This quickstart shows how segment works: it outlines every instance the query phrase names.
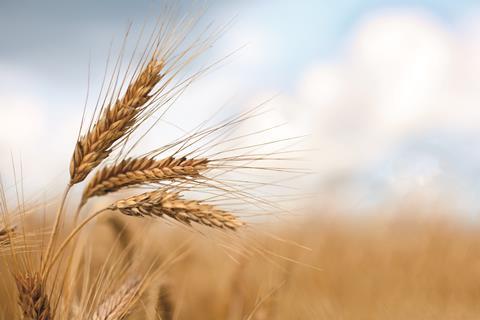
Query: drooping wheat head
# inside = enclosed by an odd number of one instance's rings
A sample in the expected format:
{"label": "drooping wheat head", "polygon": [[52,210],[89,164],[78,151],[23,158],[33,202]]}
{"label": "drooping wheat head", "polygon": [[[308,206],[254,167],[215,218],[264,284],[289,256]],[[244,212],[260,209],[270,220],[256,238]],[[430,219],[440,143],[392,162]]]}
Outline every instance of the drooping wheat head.
{"label": "drooping wheat head", "polygon": [[139,217],[148,216],[162,217],[167,216],[178,221],[189,225],[193,222],[215,228],[236,230],[240,227],[244,225],[237,217],[212,205],[206,204],[200,201],[182,199],[179,193],[171,192],[167,192],[160,189],[155,191],[145,193],[122,200],[116,202],[109,207],[110,210],[117,210],[126,215]]}

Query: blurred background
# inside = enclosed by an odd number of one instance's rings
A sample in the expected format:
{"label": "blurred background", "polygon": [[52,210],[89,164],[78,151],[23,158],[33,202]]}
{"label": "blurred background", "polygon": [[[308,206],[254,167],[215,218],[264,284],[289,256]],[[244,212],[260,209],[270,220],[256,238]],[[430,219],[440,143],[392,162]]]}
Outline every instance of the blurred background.
{"label": "blurred background", "polygon": [[[170,114],[169,121],[178,123],[179,115],[189,114],[185,127],[192,127],[224,105],[230,104],[232,113],[255,105],[272,97],[276,120],[289,122],[282,128],[287,136],[307,135],[308,157],[316,175],[308,184],[318,202],[333,201],[352,212],[374,208],[389,202],[402,202],[425,197],[434,202],[447,201],[470,219],[477,219],[480,201],[480,5],[473,0],[388,1],[368,0],[347,0],[331,1],[313,0],[211,1],[204,2],[208,8],[205,20],[228,26],[226,32],[202,58],[204,62],[213,62],[235,51],[220,67],[198,80],[183,96]],[[84,106],[90,69],[90,89],[99,89],[110,44],[121,40],[130,22],[136,23],[157,16],[162,7],[158,1],[18,1],[0,0],[0,169],[6,181],[13,181],[12,163],[21,163],[27,192],[35,192],[47,186],[63,186],[68,174],[68,164]],[[253,121],[251,130],[260,130],[266,123]],[[165,125],[161,130],[174,130]]]}

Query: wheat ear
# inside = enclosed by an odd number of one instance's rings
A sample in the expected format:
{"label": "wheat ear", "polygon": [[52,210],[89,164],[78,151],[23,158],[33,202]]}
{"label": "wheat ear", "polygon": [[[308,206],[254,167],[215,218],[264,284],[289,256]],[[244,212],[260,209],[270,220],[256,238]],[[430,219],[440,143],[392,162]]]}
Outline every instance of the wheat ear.
{"label": "wheat ear", "polygon": [[19,296],[18,302],[23,314],[23,318],[27,320],[48,320],[53,319],[53,316],[49,300],[44,283],[38,273],[32,273],[34,274],[18,275],[15,278]]}
{"label": "wheat ear", "polygon": [[90,172],[102,162],[111,152],[116,142],[128,135],[135,126],[140,116],[148,107],[147,103],[155,86],[159,83],[163,76],[161,73],[165,63],[154,56],[153,57],[132,83],[128,87],[123,97],[117,101],[112,105],[107,106],[98,120],[88,133],[80,138],[76,145],[70,165],[71,186],[84,180]]}
{"label": "wheat ear", "polygon": [[107,166],[96,173],[84,190],[81,203],[81,207],[92,197],[105,195],[127,187],[143,184],[153,183],[169,179],[179,179],[187,177],[195,177],[199,176],[201,172],[207,169],[208,160],[203,158],[201,159],[193,159],[168,157],[161,160],[157,160],[146,157],[141,158],[132,158],[126,159],[113,166]]}
{"label": "wheat ear", "polygon": [[216,228],[226,228],[234,230],[244,225],[236,216],[219,209],[214,206],[199,201],[182,199],[178,193],[173,193],[160,190],[156,190],[122,200],[116,202],[109,207],[110,210],[117,210],[126,215],[143,217],[144,216],[151,216],[162,217],[165,215],[176,220],[190,225],[193,222]]}
{"label": "wheat ear", "polygon": [[131,309],[133,304],[137,297],[141,288],[142,282],[137,278],[132,278],[123,285],[114,293],[103,302],[96,310],[92,317],[92,320],[117,320],[124,319],[127,315]]}

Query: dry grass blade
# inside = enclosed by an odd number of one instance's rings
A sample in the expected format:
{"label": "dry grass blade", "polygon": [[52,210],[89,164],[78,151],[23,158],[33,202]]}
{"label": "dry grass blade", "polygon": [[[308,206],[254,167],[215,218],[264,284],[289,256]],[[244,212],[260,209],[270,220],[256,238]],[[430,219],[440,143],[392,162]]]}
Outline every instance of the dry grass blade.
{"label": "dry grass blade", "polygon": [[190,225],[193,222],[205,225],[213,228],[230,229],[235,230],[244,225],[236,216],[219,209],[214,206],[199,201],[182,199],[178,193],[172,193],[161,190],[157,190],[118,201],[109,207],[110,210],[118,210],[124,214],[132,216],[153,216],[162,217],[165,215],[176,220]]}
{"label": "dry grass blade", "polygon": [[148,157],[144,158],[132,158],[126,159],[117,164],[112,166],[108,166],[97,172],[85,189],[83,193],[81,207],[92,197],[105,195],[119,190],[124,188],[142,184],[154,183],[160,181],[170,179],[179,179],[187,177],[197,177],[203,171],[207,169],[208,160],[203,158],[201,159],[194,159],[167,157],[161,160],[157,160]]}
{"label": "dry grass blade", "polygon": [[131,310],[132,306],[135,301],[137,296],[139,293],[142,282],[137,278],[128,281],[100,305],[92,316],[92,320],[117,320],[124,319]]}
{"label": "dry grass blade", "polygon": [[78,183],[84,180],[90,172],[102,162],[110,154],[115,143],[126,136],[135,126],[140,115],[145,111],[152,92],[163,76],[161,72],[164,66],[164,62],[160,60],[154,55],[150,61],[140,73],[136,79],[129,85],[123,97],[119,99],[112,105],[107,106],[98,120],[88,133],[80,138],[76,145],[70,166],[71,185]]}
{"label": "dry grass blade", "polygon": [[23,314],[23,318],[27,320],[48,320],[53,319],[53,315],[44,283],[38,273],[32,273],[34,274],[18,275],[16,277],[16,283],[19,295],[19,299],[18,302]]}

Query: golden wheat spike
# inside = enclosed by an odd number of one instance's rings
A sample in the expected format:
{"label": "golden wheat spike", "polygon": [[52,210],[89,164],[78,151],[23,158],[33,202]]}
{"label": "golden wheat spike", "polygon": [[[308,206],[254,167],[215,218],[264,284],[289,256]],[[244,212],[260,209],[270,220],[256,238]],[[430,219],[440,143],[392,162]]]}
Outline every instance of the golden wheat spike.
{"label": "golden wheat spike", "polygon": [[226,228],[235,230],[244,225],[236,216],[219,209],[212,205],[206,204],[200,201],[182,199],[178,193],[173,193],[160,190],[156,190],[138,195],[122,200],[116,202],[109,207],[110,210],[117,210],[124,214],[137,217],[150,216],[162,217],[165,215],[176,220],[190,225],[193,222],[215,228],[225,229]]}
{"label": "golden wheat spike", "polygon": [[38,273],[31,273],[33,274],[17,275],[15,278],[19,296],[18,302],[25,320],[49,320],[53,319],[53,315],[49,300],[44,283]]}
{"label": "golden wheat spike", "polygon": [[112,105],[107,106],[98,120],[91,129],[83,136],[79,140],[76,145],[70,165],[71,186],[84,180],[90,172],[100,164],[110,154],[115,143],[126,136],[137,123],[139,117],[145,109],[148,101],[155,86],[159,83],[163,76],[161,72],[164,66],[164,62],[153,56],[149,62],[134,81],[129,85],[123,97],[119,99]]}
{"label": "golden wheat spike", "polygon": [[119,190],[128,187],[137,185],[153,183],[169,179],[179,179],[187,177],[195,177],[199,176],[201,172],[207,169],[208,159],[198,159],[176,158],[170,157],[160,160],[145,157],[143,158],[132,158],[126,159],[117,164],[112,166],[108,166],[97,172],[90,182],[84,190],[81,203],[81,207],[92,197],[105,195]]}
{"label": "golden wheat spike", "polygon": [[91,319],[94,320],[118,320],[123,319],[128,314],[132,307],[140,290],[142,283],[138,278],[131,278],[115,292],[102,303],[96,310]]}

